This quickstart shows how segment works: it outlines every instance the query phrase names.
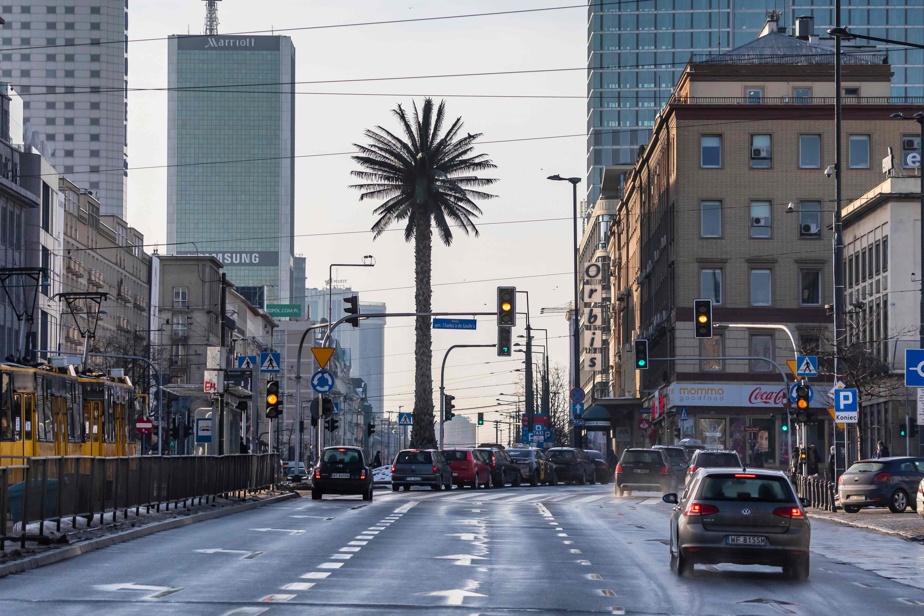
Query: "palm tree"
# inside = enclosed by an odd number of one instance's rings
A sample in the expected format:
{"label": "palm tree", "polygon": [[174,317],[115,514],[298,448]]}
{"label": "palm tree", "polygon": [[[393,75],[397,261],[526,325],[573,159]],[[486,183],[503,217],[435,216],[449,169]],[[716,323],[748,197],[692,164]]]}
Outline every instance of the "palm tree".
{"label": "palm tree", "polygon": [[[472,219],[482,213],[472,199],[495,197],[475,189],[496,183],[496,179],[479,178],[473,173],[497,167],[483,154],[473,154],[473,143],[481,134],[460,135],[462,120],[458,117],[444,133],[444,101],[435,108],[432,99],[426,98],[420,113],[415,102],[411,119],[400,104],[392,112],[398,120],[404,135],[404,140],[381,126],[363,132],[370,143],[366,146],[354,144],[359,153],[351,158],[363,168],[351,174],[365,183],[350,186],[363,192],[359,199],[385,200],[373,212],[379,217],[372,229],[376,238],[396,222],[404,221],[404,239],[415,243],[415,305],[417,313],[431,313],[432,236],[434,226],[443,244],[450,246],[453,240],[453,224],[467,234],[479,235]],[[436,443],[433,420],[432,351],[431,317],[417,316],[415,328],[415,397],[411,438],[411,448],[433,447]]]}

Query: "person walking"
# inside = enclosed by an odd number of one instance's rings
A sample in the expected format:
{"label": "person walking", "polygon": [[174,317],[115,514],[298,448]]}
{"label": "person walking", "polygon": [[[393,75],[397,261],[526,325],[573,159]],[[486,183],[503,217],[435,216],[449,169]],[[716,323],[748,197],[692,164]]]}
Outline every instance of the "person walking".
{"label": "person walking", "polygon": [[835,463],[836,449],[834,445],[831,445],[827,463],[826,475],[827,474],[826,480],[830,482],[835,481]]}
{"label": "person walking", "polygon": [[382,466],[382,462],[381,451],[377,450],[374,456],[373,461],[373,468],[377,468]]}
{"label": "person walking", "polygon": [[889,449],[881,439],[878,443],[876,455],[875,457],[878,459],[888,457],[891,455]]}

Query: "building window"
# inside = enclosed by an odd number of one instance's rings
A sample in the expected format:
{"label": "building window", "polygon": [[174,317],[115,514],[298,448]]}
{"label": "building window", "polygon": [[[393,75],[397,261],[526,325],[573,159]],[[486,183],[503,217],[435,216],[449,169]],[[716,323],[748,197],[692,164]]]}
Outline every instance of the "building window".
{"label": "building window", "polygon": [[722,229],[722,219],[721,202],[717,201],[705,201],[701,203],[701,237],[721,237]]}
{"label": "building window", "polygon": [[797,104],[807,104],[811,103],[812,93],[812,88],[808,87],[794,87],[793,90],[793,102]]}
{"label": "building window", "polygon": [[766,134],[751,135],[751,147],[750,164],[751,168],[770,168],[772,160],[771,157],[771,136]]}
{"label": "building window", "polygon": [[[774,336],[771,334],[760,334],[751,334],[750,341],[749,355],[756,357],[762,357],[773,361],[774,357]],[[750,360],[750,372],[768,372],[774,369],[773,365],[767,361],[755,360]]]}
{"label": "building window", "polygon": [[815,333],[806,333],[804,334],[800,334],[799,339],[800,349],[803,355],[816,355],[821,351],[820,340],[820,336]]}
{"label": "building window", "polygon": [[800,280],[801,294],[800,301],[801,305],[810,306],[817,306],[821,304],[821,271],[817,269],[800,270]]}
{"label": "building window", "polygon": [[722,141],[721,136],[715,135],[705,135],[701,137],[701,167],[706,168],[720,168],[722,164]]}
{"label": "building window", "polygon": [[884,236],[882,240],[882,272],[884,273],[888,272],[888,249],[889,241],[888,236]]}
{"label": "building window", "polygon": [[188,287],[173,287],[173,308],[178,309],[184,309],[188,308]]}
{"label": "building window", "polygon": [[860,87],[844,87],[843,90],[843,96],[848,97],[860,97]]}
{"label": "building window", "polygon": [[722,303],[722,296],[723,292],[722,283],[722,270],[709,268],[701,270],[700,298],[711,299],[714,304],[718,305]]}
{"label": "building window", "polygon": [[717,358],[723,356],[723,337],[720,335],[713,335],[713,337],[700,340],[700,370],[703,372],[719,372],[724,371],[724,364],[722,360]]}
{"label": "building window", "polygon": [[800,237],[820,237],[821,233],[821,206],[820,202],[800,202]]}
{"label": "building window", "polygon": [[750,272],[750,306],[770,306],[772,297],[772,272],[768,269],[752,269]]}
{"label": "building window", "polygon": [[870,135],[849,135],[849,168],[870,168]]}
{"label": "building window", "polygon": [[771,238],[771,205],[769,201],[752,201],[750,205],[750,238]]}
{"label": "building window", "polygon": [[814,135],[800,135],[799,140],[799,168],[810,168],[815,169],[820,168],[820,135],[812,134]]}
{"label": "building window", "polygon": [[760,103],[762,100],[764,92],[763,88],[759,87],[753,87],[745,89],[745,96],[748,103]]}

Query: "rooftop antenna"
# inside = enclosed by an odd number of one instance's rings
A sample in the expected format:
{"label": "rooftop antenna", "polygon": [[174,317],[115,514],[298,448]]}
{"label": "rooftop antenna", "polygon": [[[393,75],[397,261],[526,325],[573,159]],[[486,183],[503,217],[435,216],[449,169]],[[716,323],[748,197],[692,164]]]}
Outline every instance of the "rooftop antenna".
{"label": "rooftop antenna", "polygon": [[205,31],[205,35],[218,35],[218,25],[219,23],[217,11],[217,2],[221,0],[203,0],[206,2],[207,12],[206,10]]}

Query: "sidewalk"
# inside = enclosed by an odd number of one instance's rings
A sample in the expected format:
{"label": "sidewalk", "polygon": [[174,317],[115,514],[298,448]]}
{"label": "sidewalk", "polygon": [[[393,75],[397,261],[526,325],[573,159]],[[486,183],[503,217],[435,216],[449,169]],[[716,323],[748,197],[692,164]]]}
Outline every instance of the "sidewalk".
{"label": "sidewalk", "polygon": [[823,519],[850,526],[871,530],[898,537],[911,541],[924,544],[924,520],[920,514],[909,508],[904,513],[894,514],[887,508],[865,508],[854,514],[849,514],[840,509],[836,512],[830,512],[819,509],[809,508],[807,512],[810,519]]}

